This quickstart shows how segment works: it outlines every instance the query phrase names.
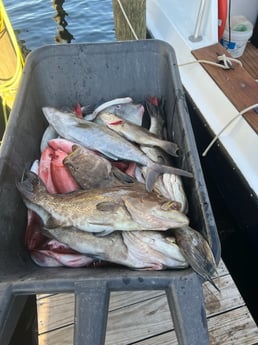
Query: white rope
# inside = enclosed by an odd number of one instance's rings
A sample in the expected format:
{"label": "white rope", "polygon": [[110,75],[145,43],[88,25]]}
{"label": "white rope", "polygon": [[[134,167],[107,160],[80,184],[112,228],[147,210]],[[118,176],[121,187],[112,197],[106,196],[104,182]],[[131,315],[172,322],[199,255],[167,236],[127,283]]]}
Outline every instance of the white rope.
{"label": "white rope", "polygon": [[135,39],[138,40],[138,38],[130,22],[128,17],[127,16],[125,11],[120,1],[121,0],[117,0],[118,3],[122,13],[132,33]]}
{"label": "white rope", "polygon": [[224,54],[222,55],[217,57],[218,63],[212,61],[206,60],[201,59],[178,65],[180,67],[196,63],[201,63],[208,64],[221,68],[225,70],[232,69],[233,67],[232,62],[236,62],[237,63],[242,67],[243,67],[242,62],[238,60],[233,58],[228,57]]}
{"label": "white rope", "polygon": [[224,66],[228,66],[229,69],[233,68],[232,67],[232,62],[238,63],[241,67],[243,67],[242,62],[240,60],[226,56],[224,53],[223,55],[217,56],[217,59],[219,62],[223,62]]}
{"label": "white rope", "polygon": [[212,146],[223,132],[238,118],[248,111],[253,109],[258,108],[258,103],[255,104],[246,108],[240,112],[224,126],[220,131],[214,138],[210,143],[202,154],[202,156],[206,156],[207,152],[209,151]]}

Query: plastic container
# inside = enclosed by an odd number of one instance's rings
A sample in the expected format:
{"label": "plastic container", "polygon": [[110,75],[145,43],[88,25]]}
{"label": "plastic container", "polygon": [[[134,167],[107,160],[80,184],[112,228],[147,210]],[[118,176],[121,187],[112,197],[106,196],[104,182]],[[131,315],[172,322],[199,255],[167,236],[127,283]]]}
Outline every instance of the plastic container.
{"label": "plastic container", "polygon": [[[94,106],[113,98],[130,96],[137,102],[143,101],[146,96],[153,95],[164,98],[166,102],[167,131],[170,139],[178,143],[184,153],[177,161],[179,167],[193,172],[195,178],[183,180],[189,203],[190,225],[204,234],[211,246],[217,262],[220,258],[220,243],[201,168],[175,56],[173,48],[165,42],[152,40],[89,44],[57,45],[43,47],[32,52],[27,59],[22,80],[3,140],[0,159],[0,212],[0,324],[8,326],[6,319],[11,304],[15,309],[14,296],[39,293],[75,291],[78,310],[78,314],[93,312],[98,323],[91,322],[89,331],[85,332],[86,326],[76,316],[76,344],[99,344],[97,337],[103,333],[107,306],[105,288],[116,290],[172,289],[173,284],[178,284],[168,299],[174,310],[174,324],[181,324],[179,333],[184,329],[193,340],[198,329],[198,336],[193,344],[207,344],[207,329],[203,317],[204,309],[200,279],[191,269],[156,272],[152,271],[133,271],[127,268],[111,267],[89,269],[85,268],[41,268],[34,264],[24,246],[24,239],[27,211],[16,188],[16,180],[20,179],[25,168],[34,160],[38,158],[41,138],[47,124],[41,109],[44,105],[59,107],[76,105],[78,103]],[[84,310],[80,309],[80,302],[83,306],[87,302],[81,297],[85,295],[94,297],[94,304]],[[0,344],[5,335],[5,327],[0,327]],[[184,304],[185,312],[177,313],[180,302]]]}
{"label": "plastic container", "polygon": [[248,41],[252,35],[253,27],[252,23],[243,16],[234,16],[231,20],[231,30],[228,25],[228,23],[225,29],[221,41],[222,44],[234,58],[241,57],[244,52],[246,45]]}

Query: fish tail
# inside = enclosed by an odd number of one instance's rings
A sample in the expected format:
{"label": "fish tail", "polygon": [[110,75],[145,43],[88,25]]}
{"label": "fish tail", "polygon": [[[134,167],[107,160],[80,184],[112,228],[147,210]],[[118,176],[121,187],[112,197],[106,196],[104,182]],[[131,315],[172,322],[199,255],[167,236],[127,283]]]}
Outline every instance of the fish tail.
{"label": "fish tail", "polygon": [[220,289],[219,288],[215,283],[211,277],[207,277],[207,279],[214,288],[220,293]]}
{"label": "fish tail", "polygon": [[201,234],[201,233],[193,229],[189,226],[183,226],[183,227],[173,230],[173,234],[175,235],[176,241],[183,255],[188,263],[193,269],[197,273],[203,278],[208,281],[216,288],[218,292],[220,291],[216,284],[215,284],[211,276],[216,272],[216,264],[214,256],[209,244],[206,240]]}
{"label": "fish tail", "polygon": [[166,173],[180,175],[178,176],[183,176],[191,178],[193,175],[191,172],[170,166],[160,164],[153,162],[152,162],[147,166],[145,179],[146,181],[146,190],[150,192],[153,188],[155,182],[159,175]]}
{"label": "fish tail", "polygon": [[181,176],[183,176],[191,178],[193,177],[193,174],[191,172],[178,168],[176,168],[171,166],[156,164],[155,163],[154,170],[160,171],[162,173],[166,173],[175,174]]}

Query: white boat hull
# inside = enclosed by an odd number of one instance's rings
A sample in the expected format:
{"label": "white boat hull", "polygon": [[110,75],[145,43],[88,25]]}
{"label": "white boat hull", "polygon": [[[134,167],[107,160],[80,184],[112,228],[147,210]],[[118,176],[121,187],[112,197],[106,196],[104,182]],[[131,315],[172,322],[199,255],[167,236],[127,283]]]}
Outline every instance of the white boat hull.
{"label": "white boat hull", "polygon": [[[147,27],[154,38],[163,40],[169,43],[175,50],[179,68],[181,79],[186,91],[200,112],[213,133],[216,134],[232,119],[239,113],[235,107],[200,64],[196,63],[190,64],[185,64],[196,60],[191,51],[203,47],[217,43],[217,0],[206,1],[206,17],[203,21],[200,31],[201,36],[203,37],[202,41],[197,42],[193,42],[188,38],[194,31],[194,20],[197,17],[192,14],[197,12],[200,1],[186,0],[181,1],[173,0],[147,0]],[[222,145],[248,184],[251,193],[257,197],[258,193],[258,155],[254,152],[258,145],[258,136],[244,118],[240,117],[219,137],[219,144]]]}

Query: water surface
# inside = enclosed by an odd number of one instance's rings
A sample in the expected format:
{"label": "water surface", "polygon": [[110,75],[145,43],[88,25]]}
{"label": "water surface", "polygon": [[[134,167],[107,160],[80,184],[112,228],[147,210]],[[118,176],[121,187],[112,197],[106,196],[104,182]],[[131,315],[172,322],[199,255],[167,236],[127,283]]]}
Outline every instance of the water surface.
{"label": "water surface", "polygon": [[32,0],[25,1],[9,0],[4,0],[5,7],[18,38],[26,49],[31,50],[47,44],[69,43],[102,42],[112,41],[115,39],[112,0]]}

